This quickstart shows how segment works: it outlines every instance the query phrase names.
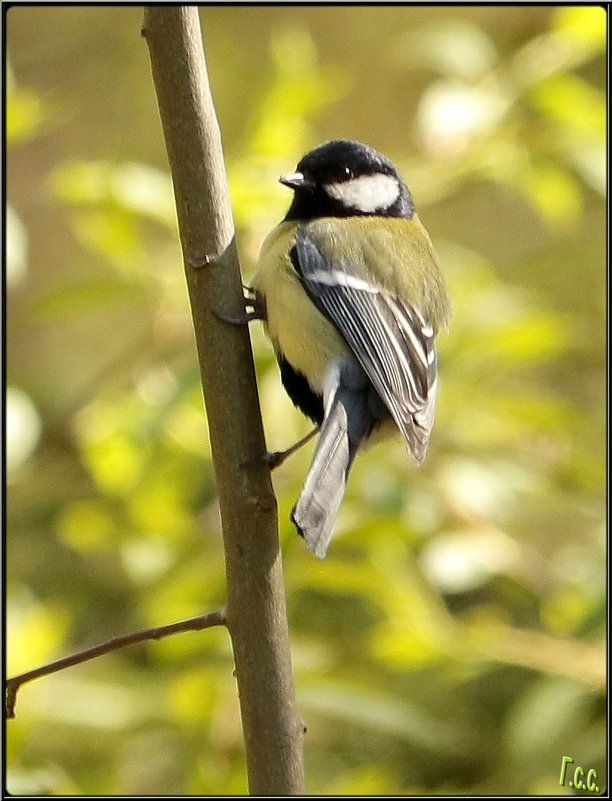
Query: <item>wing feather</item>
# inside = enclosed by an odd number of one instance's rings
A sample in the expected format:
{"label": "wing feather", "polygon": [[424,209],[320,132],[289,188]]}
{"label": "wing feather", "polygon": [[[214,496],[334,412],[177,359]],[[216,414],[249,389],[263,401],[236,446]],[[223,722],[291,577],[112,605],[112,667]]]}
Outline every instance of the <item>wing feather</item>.
{"label": "wing feather", "polygon": [[436,388],[436,359],[433,329],[415,307],[384,289],[354,274],[348,264],[330,264],[308,232],[301,225],[296,232],[296,243],[292,253],[293,266],[312,301],[341,334],[362,366],[404,436],[415,459],[421,461],[424,456],[433,423]]}

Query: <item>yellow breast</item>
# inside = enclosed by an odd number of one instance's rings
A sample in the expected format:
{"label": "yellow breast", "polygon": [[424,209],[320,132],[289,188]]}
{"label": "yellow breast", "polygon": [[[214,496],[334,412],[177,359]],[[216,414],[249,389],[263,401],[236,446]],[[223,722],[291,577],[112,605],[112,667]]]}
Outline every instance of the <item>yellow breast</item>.
{"label": "yellow breast", "polygon": [[349,353],[348,347],[333,325],[319,312],[307,295],[300,283],[288,255],[293,245],[296,227],[295,223],[283,223],[268,235],[261,248],[257,270],[250,283],[253,289],[265,297],[267,313],[266,329],[276,351],[287,359],[294,369],[307,376],[313,392],[322,393],[326,369],[332,361]]}

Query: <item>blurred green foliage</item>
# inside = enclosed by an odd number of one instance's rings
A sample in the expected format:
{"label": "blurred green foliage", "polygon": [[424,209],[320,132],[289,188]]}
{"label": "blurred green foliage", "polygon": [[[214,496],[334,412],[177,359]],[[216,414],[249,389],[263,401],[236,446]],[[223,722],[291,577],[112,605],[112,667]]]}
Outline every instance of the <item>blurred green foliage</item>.
{"label": "blurred green foliage", "polygon": [[[283,215],[289,197],[275,181],[310,147],[335,135],[366,140],[399,162],[441,257],[455,308],[451,332],[440,337],[441,396],[430,454],[422,469],[412,468],[400,441],[375,446],[357,460],[329,557],[322,563],[308,555],[287,518],[312,453],[307,447],[275,473],[299,705],[306,725],[308,792],[323,794],[557,794],[563,755],[605,778],[605,130],[606,15],[600,7],[246,7],[208,7],[201,11],[212,83],[224,139],[243,269],[248,280],[262,237]],[[196,614],[224,604],[224,570],[215,488],[167,168],[137,7],[21,7],[8,13],[7,182],[8,375],[7,616],[8,673],[13,674],[119,633]],[[230,642],[220,629],[133,647],[25,686],[7,731],[8,790],[18,794],[239,794],[247,791]],[[257,326],[252,333],[269,447],[283,448],[308,429],[281,389],[271,350]]]}

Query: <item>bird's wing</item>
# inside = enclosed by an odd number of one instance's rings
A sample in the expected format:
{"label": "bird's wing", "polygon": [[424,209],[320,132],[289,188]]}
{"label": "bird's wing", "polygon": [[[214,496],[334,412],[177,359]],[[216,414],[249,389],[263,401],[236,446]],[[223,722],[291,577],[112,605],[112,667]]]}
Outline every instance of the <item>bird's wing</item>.
{"label": "bird's wing", "polygon": [[436,388],[436,358],[433,329],[414,306],[353,272],[350,264],[334,264],[320,251],[315,238],[299,225],[291,255],[293,266],[308,295],[321,312],[339,331],[359,361],[404,436],[415,459],[420,462],[424,457],[433,424]]}

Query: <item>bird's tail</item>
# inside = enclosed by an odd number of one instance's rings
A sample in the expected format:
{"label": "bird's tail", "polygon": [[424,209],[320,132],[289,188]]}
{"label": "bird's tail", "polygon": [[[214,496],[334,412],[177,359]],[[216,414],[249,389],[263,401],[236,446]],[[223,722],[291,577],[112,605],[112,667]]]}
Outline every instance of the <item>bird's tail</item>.
{"label": "bird's tail", "polygon": [[328,404],[312,463],[299,497],[292,512],[292,518],[299,532],[304,538],[308,549],[321,559],[325,557],[336,519],[345,491],[347,476],[358,448],[370,429],[369,416],[366,412],[363,394],[339,384]]}

